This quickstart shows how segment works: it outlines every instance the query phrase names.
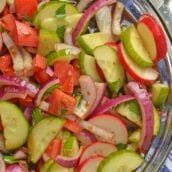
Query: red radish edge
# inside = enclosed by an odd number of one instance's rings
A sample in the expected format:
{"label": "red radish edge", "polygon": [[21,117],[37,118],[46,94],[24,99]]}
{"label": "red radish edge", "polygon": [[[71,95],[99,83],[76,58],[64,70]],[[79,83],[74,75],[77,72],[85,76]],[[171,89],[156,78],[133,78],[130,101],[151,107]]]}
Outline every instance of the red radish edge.
{"label": "red radish edge", "polygon": [[96,12],[104,6],[106,5],[110,5],[116,2],[116,0],[98,0],[94,2],[84,13],[77,24],[77,25],[74,31],[73,30],[72,38],[73,44],[76,45],[76,41],[77,37],[81,34],[84,28],[90,19],[94,16]]}
{"label": "red radish edge", "polygon": [[166,40],[165,35],[160,25],[153,16],[152,16],[148,14],[144,14],[139,20],[139,22],[143,22],[149,29],[152,33],[155,40],[156,48],[157,46],[157,54],[156,61],[158,61],[165,58],[166,57],[167,49],[167,44]]}
{"label": "red radish edge", "polygon": [[135,99],[135,97],[131,95],[126,95],[122,96],[112,99],[109,100],[105,103],[96,109],[93,113],[94,115],[101,114],[102,114],[107,111],[113,107],[114,107],[124,102],[129,101]]}
{"label": "red radish edge", "polygon": [[154,118],[153,111],[153,107],[152,103],[150,99],[150,97],[146,89],[144,89],[143,85],[139,84],[141,83],[133,82],[129,82],[127,85],[127,86],[134,95],[136,98],[140,106],[142,113],[142,124],[141,137],[138,145],[142,152],[143,151],[147,151],[151,144],[152,139],[153,135]]}
{"label": "red radish edge", "polygon": [[[122,43],[121,42],[118,46],[118,50],[119,56],[120,61],[129,74],[136,80],[147,85],[152,84],[157,78],[155,78],[151,80],[147,79],[142,76],[136,74],[134,70],[134,69],[131,68],[128,64],[123,56],[124,52],[123,51],[124,48]],[[152,72],[155,72],[155,76],[157,73],[157,77],[158,77],[158,73],[154,70],[152,68]]]}
{"label": "red radish edge", "polygon": [[94,155],[86,159],[80,164],[78,168],[78,172],[83,172],[81,171],[83,167],[89,163],[89,162],[93,160],[98,159],[101,161],[105,158],[105,157],[101,155]]}

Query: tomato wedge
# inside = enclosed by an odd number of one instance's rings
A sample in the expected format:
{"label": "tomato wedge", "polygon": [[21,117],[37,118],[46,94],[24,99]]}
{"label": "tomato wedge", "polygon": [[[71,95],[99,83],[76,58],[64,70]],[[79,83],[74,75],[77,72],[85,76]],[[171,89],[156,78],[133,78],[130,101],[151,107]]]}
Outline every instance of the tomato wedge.
{"label": "tomato wedge", "polygon": [[37,4],[38,4],[37,0],[15,0],[14,3],[16,12],[19,18],[23,17],[24,16],[33,17],[33,16],[35,13],[37,9]]}
{"label": "tomato wedge", "polygon": [[34,74],[34,77],[38,83],[43,84],[44,84],[52,78],[46,73],[46,70],[43,70]]}
{"label": "tomato wedge", "polygon": [[38,54],[34,57],[33,62],[33,71],[35,72],[39,72],[45,69],[46,67],[46,58],[45,57]]}
{"label": "tomato wedge", "polygon": [[54,115],[59,115],[63,113],[64,115],[64,113],[68,114],[72,114],[73,111],[75,107],[76,103],[76,99],[71,96],[66,94],[60,90],[56,89],[55,89],[50,99],[50,104],[48,112]]}
{"label": "tomato wedge", "polygon": [[10,55],[8,53],[7,55],[1,56],[0,59],[0,69],[2,72],[6,70],[7,68],[12,67],[12,59]]}
{"label": "tomato wedge", "polygon": [[57,156],[61,153],[62,144],[62,140],[58,138],[53,140],[52,140],[47,149],[46,150],[47,155],[52,159],[54,159],[55,160]]}
{"label": "tomato wedge", "polygon": [[81,132],[83,128],[76,122],[71,120],[67,120],[64,125],[64,129],[65,128],[72,132],[76,134]]}

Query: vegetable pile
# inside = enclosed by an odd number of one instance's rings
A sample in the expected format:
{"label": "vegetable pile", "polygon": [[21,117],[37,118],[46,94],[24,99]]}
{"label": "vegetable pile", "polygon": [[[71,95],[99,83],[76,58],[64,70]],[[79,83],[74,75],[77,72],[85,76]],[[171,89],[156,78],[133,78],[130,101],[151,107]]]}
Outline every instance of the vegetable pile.
{"label": "vegetable pile", "polygon": [[[102,172],[134,171],[144,162],[144,156],[150,147],[153,139],[158,135],[160,129],[161,111],[169,93],[168,85],[160,81],[158,69],[156,67],[159,61],[166,58],[167,46],[165,35],[158,21],[149,14],[143,14],[137,22],[133,23],[127,14],[123,5],[115,0],[82,0],[78,2],[71,0],[1,0],[0,5],[0,172]],[[128,25],[121,24],[124,19],[128,21]]]}

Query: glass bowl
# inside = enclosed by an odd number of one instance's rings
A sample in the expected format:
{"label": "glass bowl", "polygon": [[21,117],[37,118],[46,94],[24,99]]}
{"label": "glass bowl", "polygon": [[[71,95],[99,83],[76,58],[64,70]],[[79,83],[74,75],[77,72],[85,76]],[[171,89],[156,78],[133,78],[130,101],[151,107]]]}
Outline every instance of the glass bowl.
{"label": "glass bowl", "polygon": [[162,111],[161,126],[159,136],[155,137],[145,157],[145,161],[144,162],[140,167],[140,168],[135,171],[140,172],[144,172],[142,171],[151,172],[158,172],[161,168],[169,153],[172,148],[172,98],[171,94],[172,80],[172,37],[170,28],[168,26],[158,10],[154,7],[150,1],[142,0],[120,0],[125,6],[128,13],[136,20],[138,20],[140,16],[144,13],[149,13],[155,17],[160,23],[161,24],[166,35],[168,45],[168,49],[167,58],[163,60],[158,63],[158,67],[160,74],[160,78],[163,83],[167,83],[169,85],[170,89],[170,93]]}

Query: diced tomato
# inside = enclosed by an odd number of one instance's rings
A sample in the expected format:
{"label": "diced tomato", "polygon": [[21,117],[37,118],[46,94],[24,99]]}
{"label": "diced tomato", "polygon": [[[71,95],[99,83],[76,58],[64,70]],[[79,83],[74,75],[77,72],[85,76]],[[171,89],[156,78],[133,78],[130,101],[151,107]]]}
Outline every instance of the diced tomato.
{"label": "diced tomato", "polygon": [[45,57],[38,54],[34,57],[33,62],[33,71],[35,72],[39,72],[45,69],[46,67],[46,58]]}
{"label": "diced tomato", "polygon": [[83,128],[75,121],[69,120],[67,120],[64,125],[64,129],[65,128],[72,132],[76,134],[81,132]]}
{"label": "diced tomato", "polygon": [[63,84],[67,77],[67,76],[72,74],[73,70],[73,66],[67,63],[63,62],[57,62],[54,66],[54,72],[55,78],[56,76],[59,80],[61,85],[62,84]]}
{"label": "diced tomato", "polygon": [[66,110],[66,114],[72,114],[73,111],[76,104],[76,99],[71,96],[66,94],[60,90],[56,89],[55,89],[52,95],[50,100],[49,113],[56,115],[57,115],[61,114],[62,110]]}
{"label": "diced tomato", "polygon": [[15,76],[14,70],[12,66],[9,66],[9,67],[3,70],[2,73],[10,76]]}
{"label": "diced tomato", "polygon": [[106,45],[111,46],[109,47],[113,48],[117,50],[117,44],[114,42],[107,42]]}
{"label": "diced tomato", "polygon": [[61,153],[62,144],[62,140],[57,138],[58,139],[53,139],[46,150],[47,155],[52,159],[54,159],[55,160],[57,156]]}
{"label": "diced tomato", "polygon": [[43,70],[34,74],[34,77],[38,83],[43,84],[44,84],[52,78],[46,73],[46,70]]}
{"label": "diced tomato", "polygon": [[16,22],[17,32],[18,40],[17,44],[21,46],[24,46],[37,47],[38,43],[38,37],[39,39],[38,32],[36,30],[24,23],[17,21]]}
{"label": "diced tomato", "polygon": [[68,94],[72,94],[74,89],[74,80],[73,75],[70,75],[69,77],[68,75],[65,81],[62,85],[62,91]]}
{"label": "diced tomato", "polygon": [[41,167],[43,166],[44,162],[43,158],[41,157],[37,163],[35,169],[36,172],[41,172]]}
{"label": "diced tomato", "polygon": [[9,7],[7,6],[6,6],[3,11],[3,12],[2,16],[6,15],[10,13]]}
{"label": "diced tomato", "polygon": [[78,60],[73,60],[72,63],[71,63],[74,69],[73,72],[73,76],[74,84],[75,86],[79,85],[79,79],[81,74],[78,63]]}
{"label": "diced tomato", "polygon": [[25,107],[29,106],[30,105],[34,102],[33,101],[32,97],[28,96],[24,99],[19,99],[19,102],[20,106]]}
{"label": "diced tomato", "polygon": [[16,12],[19,18],[21,18],[23,16],[33,17],[33,16],[35,13],[36,12],[38,3],[37,0],[15,0],[14,3]]}
{"label": "diced tomato", "polygon": [[1,56],[0,59],[0,70],[3,71],[12,66],[12,59],[10,55],[8,53],[7,55]]}

